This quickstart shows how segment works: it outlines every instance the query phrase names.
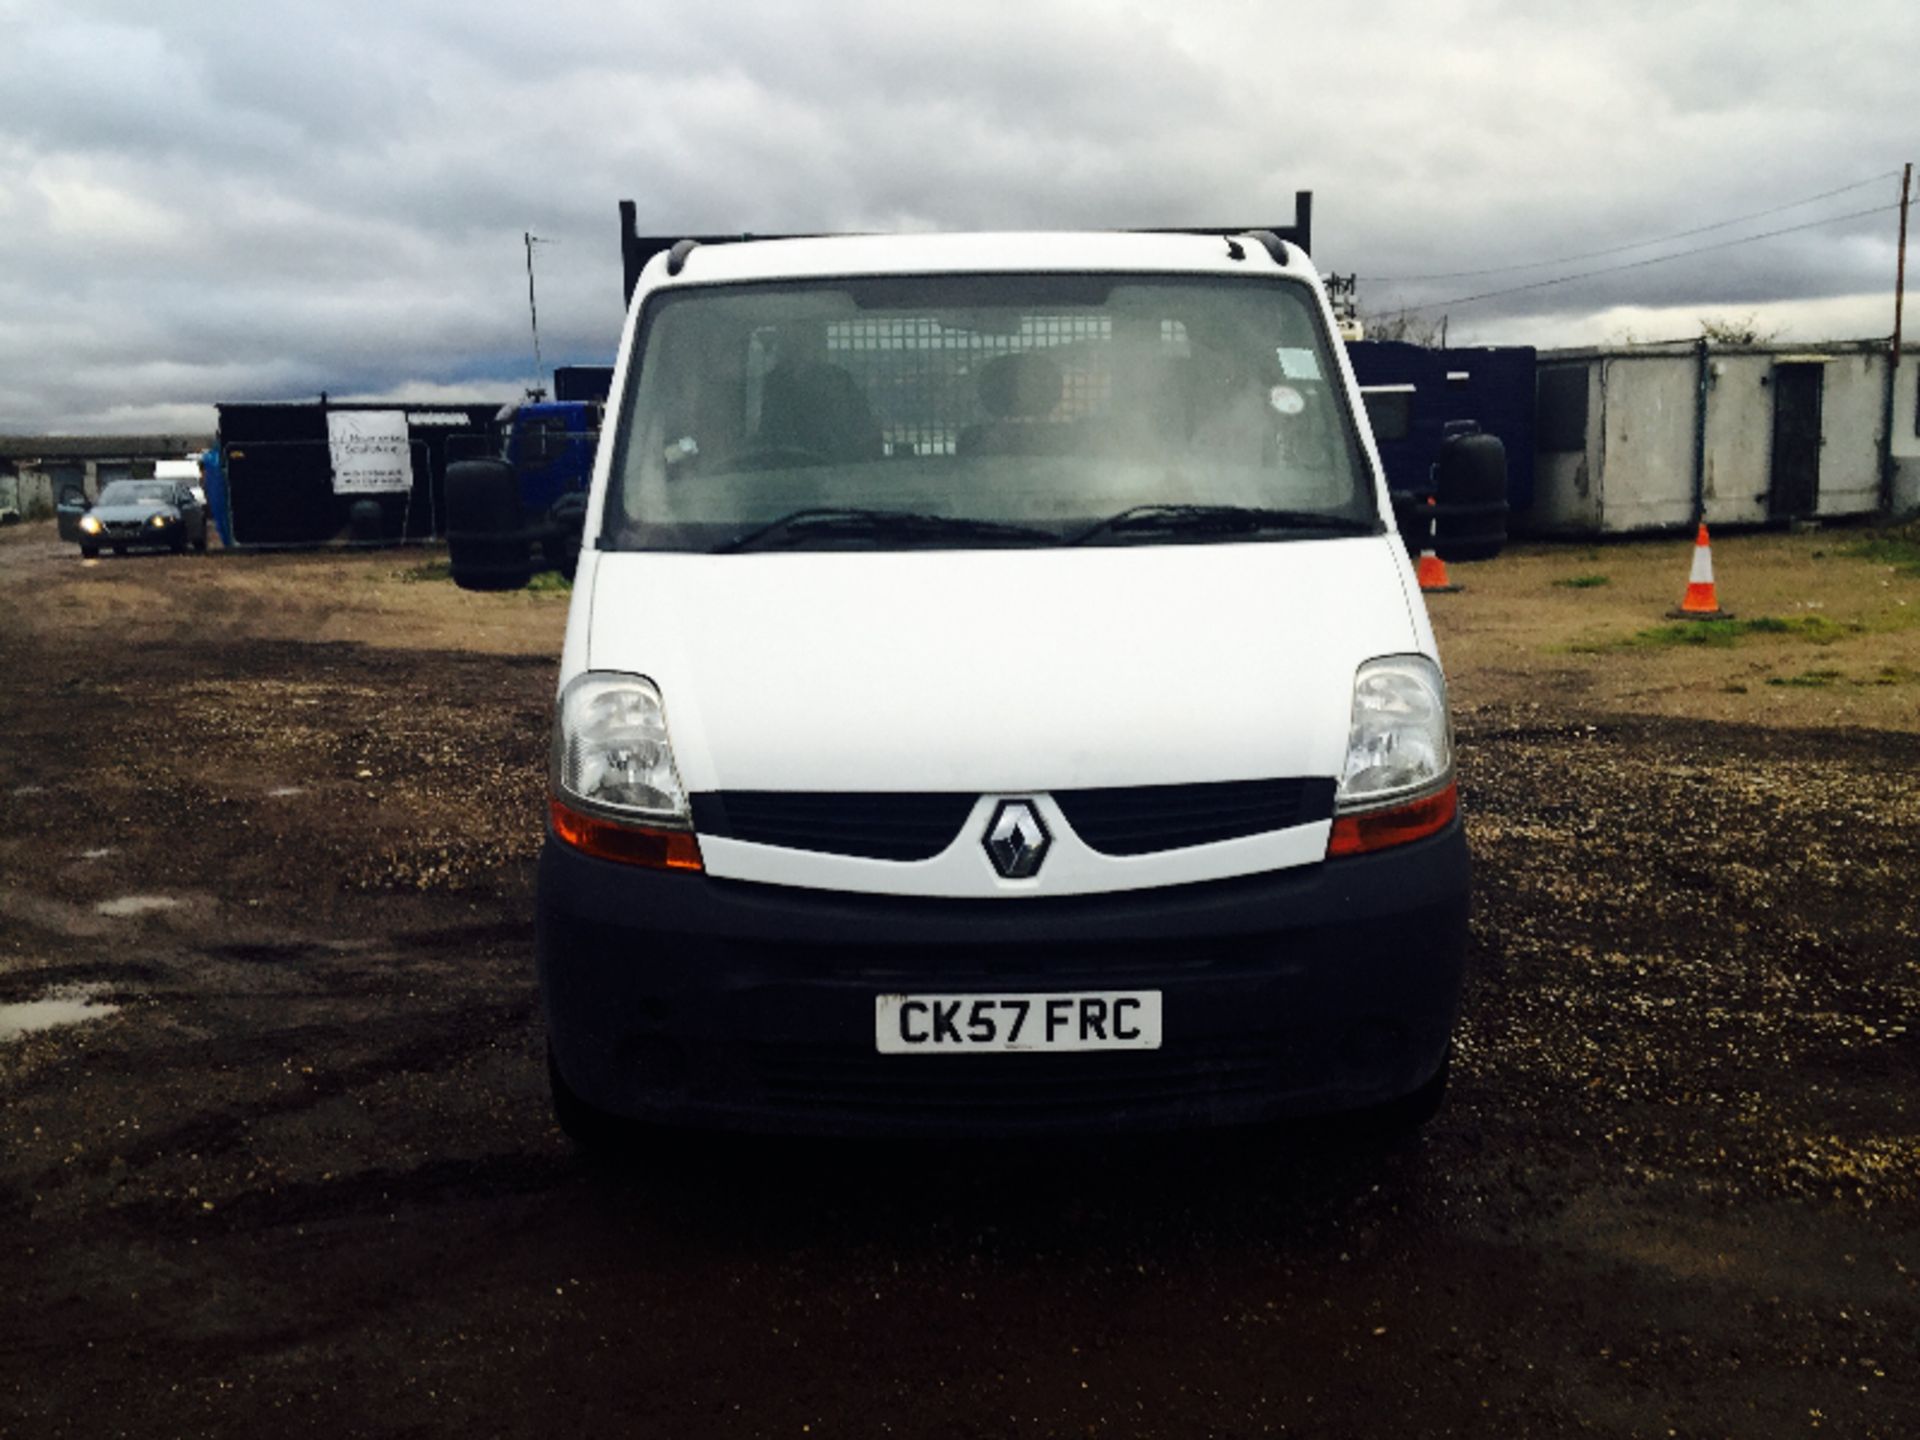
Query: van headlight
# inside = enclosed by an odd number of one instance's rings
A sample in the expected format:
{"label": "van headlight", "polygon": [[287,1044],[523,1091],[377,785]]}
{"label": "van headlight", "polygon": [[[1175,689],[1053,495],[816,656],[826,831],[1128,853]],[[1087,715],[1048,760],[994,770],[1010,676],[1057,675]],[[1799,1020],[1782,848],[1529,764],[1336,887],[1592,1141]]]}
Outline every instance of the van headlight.
{"label": "van headlight", "polygon": [[660,692],[649,679],[629,675],[590,671],[569,682],[559,697],[553,738],[551,776],[556,798],[631,823],[672,828],[689,827],[689,805],[675,766]]}
{"label": "van headlight", "polygon": [[1438,666],[1422,655],[1403,655],[1377,659],[1364,663],[1356,673],[1350,731],[1344,768],[1336,793],[1336,811],[1371,809],[1438,788],[1450,779],[1452,770],[1451,738],[1444,679]]}

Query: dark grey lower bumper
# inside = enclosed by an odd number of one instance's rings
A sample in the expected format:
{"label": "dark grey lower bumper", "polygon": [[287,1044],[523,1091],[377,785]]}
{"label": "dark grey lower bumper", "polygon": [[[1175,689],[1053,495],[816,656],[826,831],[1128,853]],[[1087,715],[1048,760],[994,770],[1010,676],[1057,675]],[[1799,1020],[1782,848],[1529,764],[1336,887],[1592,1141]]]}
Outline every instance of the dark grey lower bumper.
{"label": "dark grey lower bumper", "polygon": [[[593,1107],[634,1118],[731,1128],[844,1134],[1003,1133],[1221,1124],[1364,1107],[1416,1090],[1442,1064],[1456,1012],[1465,953],[1470,866],[1459,822],[1439,835],[1383,853],[1245,879],[1100,896],[1014,901],[923,900],[830,893],[631,868],[586,857],[549,837],[540,862],[539,975],[556,1063],[567,1086]],[[978,1056],[879,1056],[874,1047],[874,996],[891,992],[988,993],[1154,989],[1164,994],[1164,1046],[1154,1051]]]}

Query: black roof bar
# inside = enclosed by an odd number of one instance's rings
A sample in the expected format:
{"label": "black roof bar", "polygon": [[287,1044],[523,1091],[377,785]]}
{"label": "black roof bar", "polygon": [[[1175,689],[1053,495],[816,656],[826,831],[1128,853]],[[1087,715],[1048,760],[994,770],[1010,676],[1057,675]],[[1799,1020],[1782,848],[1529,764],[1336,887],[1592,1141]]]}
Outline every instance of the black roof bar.
{"label": "black roof bar", "polygon": [[1295,212],[1293,224],[1284,226],[1258,225],[1250,226],[1156,227],[1132,233],[1209,235],[1223,237],[1246,235],[1260,242],[1278,264],[1286,264],[1284,241],[1311,254],[1313,191],[1302,190],[1295,193]]}
{"label": "black roof bar", "polygon": [[624,295],[629,301],[643,267],[654,255],[664,252],[669,253],[669,273],[678,274],[684,266],[688,254],[700,245],[732,243],[755,240],[814,238],[804,234],[768,234],[740,233],[700,236],[671,235],[642,236],[637,233],[637,206],[632,200],[623,200],[619,202],[623,265]]}
{"label": "black roof bar", "polygon": [[[758,239],[811,238],[803,235],[739,234],[700,236],[642,236],[637,233],[637,206],[632,200],[619,201],[625,298],[629,301],[644,266],[656,253],[669,252],[669,273],[679,274],[692,250],[701,244],[719,244]],[[1312,191],[1296,191],[1293,224],[1282,226],[1225,226],[1148,228],[1129,233],[1211,235],[1215,236],[1246,235],[1260,242],[1277,263],[1285,264],[1284,241],[1311,252]]]}

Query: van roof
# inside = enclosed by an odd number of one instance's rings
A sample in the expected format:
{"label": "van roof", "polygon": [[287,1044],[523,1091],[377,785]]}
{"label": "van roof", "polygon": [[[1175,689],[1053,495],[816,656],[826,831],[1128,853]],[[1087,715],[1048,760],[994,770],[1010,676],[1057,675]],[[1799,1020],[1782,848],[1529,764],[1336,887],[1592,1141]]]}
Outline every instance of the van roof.
{"label": "van roof", "polygon": [[[835,236],[818,233],[761,234],[761,241],[843,239],[862,247],[822,263],[813,257],[776,272],[742,269],[736,273],[711,275],[709,279],[766,279],[781,275],[816,275],[862,273],[928,273],[927,248],[941,249],[951,242],[961,253],[943,256],[938,269],[963,273],[1021,269],[1098,270],[1162,269],[1204,271],[1221,269],[1188,257],[1205,252],[1180,244],[1180,236],[1222,243],[1233,261],[1249,239],[1267,250],[1274,265],[1304,264],[1312,245],[1313,191],[1300,189],[1294,193],[1292,222],[1233,226],[1214,225],[1150,226],[1085,234],[1009,234],[955,235],[917,234]],[[667,253],[666,275],[677,278],[694,248],[757,242],[752,234],[641,235],[638,204],[629,198],[618,202],[624,293],[629,301],[651,259]],[[1127,239],[1149,243],[1172,241],[1171,249],[1124,248]],[[1223,243],[1236,236],[1240,244]],[[1122,239],[1119,251],[1110,244]]]}
{"label": "van roof", "polygon": [[1024,273],[1054,271],[1066,273],[1130,272],[1235,274],[1288,273],[1312,280],[1315,273],[1304,249],[1281,241],[1284,267],[1251,235],[1095,231],[1083,232],[928,233],[786,238],[696,245],[686,250],[678,273],[669,275],[670,256],[658,253],[646,264],[643,281],[651,286],[880,274]]}

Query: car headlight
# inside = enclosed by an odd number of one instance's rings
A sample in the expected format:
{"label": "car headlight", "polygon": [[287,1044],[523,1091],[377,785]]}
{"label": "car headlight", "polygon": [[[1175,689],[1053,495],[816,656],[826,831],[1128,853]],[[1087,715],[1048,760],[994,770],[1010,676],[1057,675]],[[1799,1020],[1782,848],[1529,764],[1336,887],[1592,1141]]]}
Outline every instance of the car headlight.
{"label": "car headlight", "polygon": [[704,868],[699,842],[691,828],[689,804],[675,767],[659,690],[649,680],[636,676],[590,671],[566,685],[558,701],[553,740],[549,818],[558,841],[595,858],[657,869],[699,872]]}
{"label": "car headlight", "polygon": [[79,521],[79,527],[84,533],[97,534],[101,532],[103,528],[102,524],[97,517],[91,514],[85,514]]}
{"label": "car headlight", "polygon": [[1385,805],[1440,787],[1452,777],[1452,749],[1444,679],[1437,665],[1421,655],[1403,655],[1372,660],[1362,665],[1356,674],[1350,730],[1344,769],[1336,793],[1336,811],[1356,811]]}
{"label": "car headlight", "polygon": [[614,818],[670,828],[687,828],[690,824],[688,801],[677,773],[659,691],[649,680],[636,676],[589,671],[567,685],[559,698],[553,741],[552,782],[557,796]]}
{"label": "car headlight", "polygon": [[156,528],[161,528],[172,522],[173,517],[165,514],[155,514],[150,519],[149,524]]}

